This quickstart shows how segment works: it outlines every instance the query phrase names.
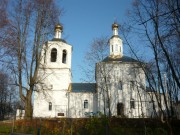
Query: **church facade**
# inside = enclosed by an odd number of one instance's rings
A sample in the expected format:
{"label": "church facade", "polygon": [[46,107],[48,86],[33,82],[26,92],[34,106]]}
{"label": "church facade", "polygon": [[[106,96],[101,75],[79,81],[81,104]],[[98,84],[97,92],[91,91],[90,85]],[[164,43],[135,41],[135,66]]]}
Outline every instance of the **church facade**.
{"label": "church facade", "polygon": [[34,94],[34,104],[33,117],[43,117],[50,118],[59,117],[80,118],[92,116],[102,114],[119,117],[127,117],[131,118],[140,117],[148,117],[152,116],[153,112],[153,107],[149,94],[146,90],[146,81],[145,74],[142,68],[142,63],[132,58],[123,55],[123,43],[121,39],[118,35],[118,24],[114,23],[112,26],[113,36],[109,39],[110,53],[103,61],[96,63],[96,83],[72,83],[71,74],[71,68],[72,46],[67,43],[67,42],[60,37],[63,31],[63,27],[60,25],[56,25],[55,30],[55,35],[53,39],[46,42],[43,47],[41,54],[42,58],[40,63],[38,77],[38,82],[36,86],[36,90]]}

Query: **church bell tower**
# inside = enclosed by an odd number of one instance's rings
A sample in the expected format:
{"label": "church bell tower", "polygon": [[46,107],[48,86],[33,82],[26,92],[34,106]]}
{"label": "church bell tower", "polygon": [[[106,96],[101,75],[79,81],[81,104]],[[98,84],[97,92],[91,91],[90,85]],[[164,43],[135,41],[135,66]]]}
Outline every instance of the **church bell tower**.
{"label": "church bell tower", "polygon": [[43,47],[41,54],[41,58],[38,75],[38,82],[36,88],[38,92],[35,92],[34,105],[34,116],[37,117],[67,117],[68,115],[68,89],[69,85],[71,82],[71,64],[72,50],[72,46],[67,43],[64,39],[62,39],[63,26],[59,24],[58,23],[55,27],[54,32],[55,30],[54,38],[51,40],[46,42],[46,43]]}

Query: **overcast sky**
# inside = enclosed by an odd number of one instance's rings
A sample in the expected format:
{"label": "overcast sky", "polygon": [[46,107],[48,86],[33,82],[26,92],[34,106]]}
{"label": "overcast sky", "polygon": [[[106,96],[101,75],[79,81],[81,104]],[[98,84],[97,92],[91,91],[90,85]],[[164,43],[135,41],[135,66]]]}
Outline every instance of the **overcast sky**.
{"label": "overcast sky", "polygon": [[[72,81],[75,82],[81,82],[82,74],[79,66],[83,66],[83,60],[85,53],[89,47],[90,44],[94,38],[97,38],[102,36],[106,36],[111,37],[112,35],[112,31],[111,27],[112,23],[116,20],[119,23],[126,21],[127,11],[131,6],[131,0],[56,0],[57,3],[59,7],[64,9],[64,13],[62,17],[61,15],[60,22],[63,24],[64,30],[62,37],[71,45],[73,46],[72,63],[72,74],[73,76]],[[125,53],[127,53],[125,49]]]}

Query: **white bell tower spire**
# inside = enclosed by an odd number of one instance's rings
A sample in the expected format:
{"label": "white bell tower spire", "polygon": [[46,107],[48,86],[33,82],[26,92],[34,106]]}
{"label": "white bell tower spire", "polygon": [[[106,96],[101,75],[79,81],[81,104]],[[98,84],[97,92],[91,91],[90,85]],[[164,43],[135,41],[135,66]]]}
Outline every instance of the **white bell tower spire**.
{"label": "white bell tower spire", "polygon": [[119,25],[118,24],[114,22],[112,25],[112,28],[113,34],[109,41],[110,49],[110,56],[113,57],[122,57],[123,55],[123,46],[122,41],[119,36],[118,33],[118,29]]}

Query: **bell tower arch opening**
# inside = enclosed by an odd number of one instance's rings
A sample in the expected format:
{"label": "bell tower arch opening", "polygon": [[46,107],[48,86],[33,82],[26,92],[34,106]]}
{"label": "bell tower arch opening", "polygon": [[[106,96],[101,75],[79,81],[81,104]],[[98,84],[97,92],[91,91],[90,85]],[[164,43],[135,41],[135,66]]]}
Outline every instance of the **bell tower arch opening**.
{"label": "bell tower arch opening", "polygon": [[65,50],[63,50],[62,57],[62,63],[66,64],[67,62],[67,51]]}
{"label": "bell tower arch opening", "polygon": [[58,49],[54,48],[51,50],[51,62],[56,62],[57,60],[57,50]]}

